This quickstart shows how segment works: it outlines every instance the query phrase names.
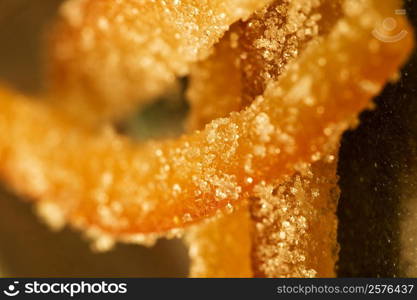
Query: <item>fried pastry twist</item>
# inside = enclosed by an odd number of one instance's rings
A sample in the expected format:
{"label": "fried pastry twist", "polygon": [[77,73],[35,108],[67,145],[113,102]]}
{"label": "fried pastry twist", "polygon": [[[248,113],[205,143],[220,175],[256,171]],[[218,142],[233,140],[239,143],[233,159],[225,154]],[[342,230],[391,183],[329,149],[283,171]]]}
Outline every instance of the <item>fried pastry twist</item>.
{"label": "fried pastry twist", "polygon": [[[258,1],[218,1],[203,5],[197,14],[194,1],[157,2],[153,1],[70,1],[74,7],[68,9],[70,24],[59,25],[55,38],[52,57],[53,91],[50,97],[69,102],[53,106],[33,101],[5,90],[0,90],[0,176],[17,191],[37,200],[41,211],[56,228],[67,222],[78,228],[114,239],[144,241],[144,234],[149,237],[193,224],[231,209],[244,212],[249,198],[253,220],[267,229],[256,232],[254,254],[256,276],[310,276],[308,265],[297,274],[288,269],[291,259],[285,259],[286,249],[267,250],[280,238],[289,248],[298,238],[310,237],[313,243],[322,229],[310,232],[297,221],[290,231],[282,231],[288,221],[277,209],[288,203],[291,215],[297,216],[297,202],[300,198],[316,210],[324,206],[331,224],[334,207],[326,200],[300,196],[299,191],[324,187],[323,196],[335,182],[323,182],[334,177],[334,168],[310,181],[309,168],[315,169],[317,159],[329,157],[338,141],[340,134],[354,123],[359,112],[368,107],[370,100],[396,72],[411,51],[412,39],[410,35],[397,43],[388,43],[375,39],[372,33],[374,26],[398,7],[399,1],[347,0],[343,1],[343,17],[337,17],[326,35],[302,48],[309,37],[300,38],[295,50],[302,52],[296,59],[282,61],[289,66],[280,69],[263,47],[253,49],[252,36],[247,37],[248,43],[244,48],[253,55],[243,69],[239,111],[209,122],[204,128],[174,140],[156,141],[139,144],[117,134],[108,125],[98,126],[95,119],[92,123],[80,122],[81,118],[90,118],[94,110],[98,112],[98,119],[105,119],[119,113],[114,111],[115,103],[120,100],[121,111],[130,108],[135,97],[146,99],[157,94],[178,76],[187,74],[190,64],[208,55],[208,51],[233,22],[265,4]],[[300,0],[293,3],[302,5],[293,11],[295,15],[307,4],[314,10],[319,1]],[[149,16],[144,22],[131,15],[139,4]],[[258,64],[270,75],[270,80],[256,79]],[[404,17],[397,17],[398,25],[411,31]],[[101,31],[110,19],[116,24],[112,29]],[[248,9],[235,13],[232,3]],[[300,231],[300,235],[288,237],[291,230]],[[309,226],[319,226],[316,215]],[[300,262],[305,252],[300,252],[295,262]],[[227,110],[233,110],[234,104],[228,104]],[[327,167],[318,167],[318,175]],[[186,20],[179,25],[175,22],[182,18]],[[297,192],[292,191],[290,187],[300,187]],[[311,244],[302,244],[304,251]],[[175,3],[186,6],[177,9]],[[216,11],[212,19],[209,10]],[[317,265],[318,255],[312,260]],[[289,192],[285,183],[290,181]],[[175,42],[177,32],[180,43]],[[130,25],[139,31],[129,30]]]}

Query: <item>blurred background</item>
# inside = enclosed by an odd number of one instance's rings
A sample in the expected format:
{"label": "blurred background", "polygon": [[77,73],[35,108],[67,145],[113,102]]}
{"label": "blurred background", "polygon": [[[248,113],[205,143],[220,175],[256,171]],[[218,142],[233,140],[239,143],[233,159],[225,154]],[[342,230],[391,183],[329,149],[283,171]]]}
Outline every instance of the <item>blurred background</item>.
{"label": "blurred background", "polygon": [[[376,100],[377,109],[361,114],[361,123],[358,128],[345,134],[342,143],[339,166],[340,184],[342,192],[338,211],[339,219],[339,240],[341,248],[338,269],[339,276],[378,276],[382,277],[403,276],[417,276],[417,63],[417,55],[415,54],[403,71],[401,80],[395,84],[390,84]],[[140,246],[119,244],[108,253],[93,253],[81,233],[68,229],[55,233],[50,231],[34,214],[32,205],[17,197],[5,187],[0,187],[0,276],[40,276],[125,277],[136,276],[182,277],[187,275],[188,261],[185,247],[177,240],[160,240],[154,248],[148,249]],[[0,0],[0,80],[26,93],[35,94],[41,90],[44,33],[49,27],[61,0]],[[180,89],[169,104],[163,100],[135,114],[124,123],[118,126],[121,131],[142,138],[165,135],[172,122],[179,124],[178,131],[187,109]],[[410,20],[417,26],[417,1],[405,1]],[[158,128],[156,133],[150,128]]]}
{"label": "blurred background", "polygon": [[[153,249],[134,245],[117,244],[113,250],[105,253],[95,253],[91,251],[89,243],[80,233],[67,229],[55,233],[50,231],[35,214],[32,205],[19,199],[4,187],[0,185],[0,276],[41,276],[54,277],[58,276],[107,277],[185,277],[188,272],[188,260],[185,248],[179,240],[160,240]],[[45,39],[44,33],[48,30],[62,0],[0,0],[0,82],[4,82],[26,93],[35,94],[41,91],[43,51],[42,46]],[[145,108],[143,112],[129,119],[119,126],[128,133],[143,138],[158,135],[164,135],[171,126],[165,122],[162,114],[171,112],[175,116],[168,120],[178,123],[187,106],[183,102],[172,101],[168,104],[162,100],[153,106]],[[156,128],[155,123],[159,124],[157,132],[150,132],[152,128]]]}

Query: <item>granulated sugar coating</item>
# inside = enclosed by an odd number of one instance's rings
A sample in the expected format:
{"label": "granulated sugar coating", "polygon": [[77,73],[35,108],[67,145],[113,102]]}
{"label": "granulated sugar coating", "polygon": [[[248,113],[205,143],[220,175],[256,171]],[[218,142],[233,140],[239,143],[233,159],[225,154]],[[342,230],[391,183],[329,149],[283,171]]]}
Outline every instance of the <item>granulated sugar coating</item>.
{"label": "granulated sugar coating", "polygon": [[301,172],[294,175],[283,183],[270,183],[262,182],[255,187],[251,204],[251,209],[255,224],[253,262],[255,277],[335,277],[335,264],[337,260],[338,248],[336,239],[337,227],[336,211],[339,194],[336,172],[337,166],[337,160],[334,155],[328,155],[318,162],[305,166]]}
{"label": "granulated sugar coating", "polygon": [[254,97],[262,95],[268,83],[276,80],[290,62],[296,58],[306,45],[310,41],[326,34],[332,29],[335,23],[341,15],[341,0],[295,0],[285,0],[283,1],[275,1],[270,7],[257,11],[253,17],[243,24],[241,41],[242,47],[242,75],[243,99],[245,104],[251,103]]}
{"label": "granulated sugar coating", "polygon": [[[52,92],[44,98],[53,99],[56,105],[32,100],[5,89],[0,89],[0,176],[10,187],[36,201],[39,213],[55,229],[68,223],[95,239],[95,248],[100,251],[110,248],[116,240],[151,245],[160,235],[179,236],[185,227],[193,225],[187,237],[193,262],[192,271],[194,276],[252,276],[281,277],[298,276],[309,277],[334,275],[334,263],[337,258],[335,206],[337,200],[336,151],[341,133],[354,124],[359,113],[370,106],[371,100],[395,74],[412,49],[412,36],[408,35],[396,43],[387,43],[373,35],[374,27],[400,7],[400,1],[352,0],[337,1],[323,0],[276,1],[267,7],[270,1],[194,1],[72,0],[62,10],[63,17],[52,38],[50,69]],[[138,144],[127,137],[118,135],[110,125],[100,125],[97,121],[119,116],[136,103],[155,96],[174,82],[175,77],[188,74],[191,64],[205,60],[192,67],[189,95],[193,107],[189,123],[189,129],[200,129],[176,139]],[[411,31],[404,17],[395,16],[398,28]],[[208,60],[212,47],[224,36]]]}
{"label": "granulated sugar coating", "polygon": [[190,80],[190,86],[187,97],[191,104],[191,113],[189,119],[189,129],[200,128],[215,118],[224,117],[231,112],[240,110],[253,101],[256,96],[262,95],[268,83],[277,80],[288,64],[296,58],[309,41],[324,35],[329,32],[341,14],[341,1],[330,0],[310,1],[290,1],[275,1],[270,5],[258,11],[246,21],[237,23],[231,27],[224,38],[214,47],[213,54],[207,59],[197,64],[191,69]]}
{"label": "granulated sugar coating", "polygon": [[100,1],[90,0],[70,0],[62,7],[60,24],[55,28],[51,41],[49,68],[51,87],[55,93],[53,99],[59,100],[59,104],[79,115],[86,115],[91,119],[95,113],[97,118],[120,117],[125,113],[134,108],[138,101],[144,101],[156,96],[172,84],[177,76],[187,75],[190,64],[207,56],[213,44],[217,42],[229,28],[230,25],[240,19],[249,17],[254,11],[268,4],[272,0],[212,0],[208,1],[184,0],[157,1],[153,0],[125,0],[121,1],[109,0]]}
{"label": "granulated sugar coating", "polygon": [[[395,73],[410,52],[412,42],[411,35],[398,43],[385,43],[372,37],[373,25],[384,17],[396,2],[375,5],[374,1],[362,1],[341,20],[324,40],[308,47],[277,81],[269,85],[264,95],[258,98],[246,109],[222,119],[218,119],[207,125],[204,130],[173,140],[136,145],[107,128],[97,132],[51,108],[5,91],[1,92],[0,141],[1,174],[17,191],[37,199],[41,203],[50,203],[66,219],[76,226],[85,229],[93,227],[113,236],[144,233],[162,233],[174,228],[180,228],[213,216],[219,211],[238,204],[263,181],[269,178],[282,179],[294,172],[294,166],[311,162],[329,151],[329,145],[333,145],[342,131],[348,128],[359,112],[369,106],[369,101]],[[397,17],[398,25],[408,29],[405,18]]]}
{"label": "granulated sugar coating", "polygon": [[[331,277],[335,275],[335,264],[337,259],[336,222],[335,214],[338,195],[332,192],[336,187],[336,162],[333,149],[327,157],[333,157],[331,162],[321,160],[303,166],[304,177],[298,173],[279,183],[275,188],[264,182],[256,187],[255,192],[251,194],[250,201],[254,228],[253,232],[252,259],[253,272],[256,277]],[[258,95],[263,94],[268,83],[277,80],[290,62],[297,58],[300,52],[310,43],[317,42],[328,34],[342,15],[342,1],[327,0],[317,1],[279,1],[257,14],[254,19],[247,22],[243,31],[242,80],[244,103],[249,103]],[[336,137],[334,145],[329,147],[338,148],[338,140]],[[300,209],[305,209],[301,216]],[[274,182],[272,177],[268,182]]]}
{"label": "granulated sugar coating", "polygon": [[[242,213],[227,215],[218,223],[214,221],[199,227],[195,225],[192,232],[186,239],[190,246],[191,269],[193,276],[248,276],[247,272],[234,268],[234,262],[240,260],[243,266],[247,264],[247,256],[228,256],[229,264],[225,264],[224,260],[215,258],[224,257],[224,252],[247,247],[242,231],[247,230],[246,235],[254,235],[252,264],[255,276],[268,277],[325,277],[334,276],[337,254],[335,209],[338,197],[337,186],[335,150],[321,161],[303,166],[303,175],[298,173],[280,183],[277,188],[264,182],[258,186],[255,194],[251,193],[252,212],[255,228],[253,234],[248,226],[243,226],[238,233],[234,227],[222,226],[226,219],[231,224],[240,223],[244,224]],[[297,57],[307,43],[328,34],[342,15],[342,1],[276,1],[267,8],[258,12],[246,22],[241,22],[232,27],[229,34],[215,47],[214,55],[201,63],[192,71],[190,88],[188,94],[191,101],[191,124],[200,127],[211,119],[225,116],[232,111],[236,111],[251,103],[256,95],[263,94],[265,88],[269,82],[277,80],[288,64]],[[336,137],[328,146],[336,149],[339,145]],[[220,234],[228,243],[218,243]],[[204,251],[211,241],[210,251]],[[281,222],[288,219],[284,224],[292,224],[283,227]],[[264,149],[253,149],[262,154]],[[217,74],[224,74],[225,80]],[[296,220],[303,220],[302,224]]]}
{"label": "granulated sugar coating", "polygon": [[[189,255],[191,263],[190,272],[190,277],[252,277],[251,260],[251,237],[250,233],[251,225],[249,210],[246,204],[237,208],[230,204],[226,209],[227,214],[215,217],[207,221],[194,225],[185,232],[185,241],[189,247]],[[195,65],[191,70],[187,94],[191,109],[187,123],[187,129],[191,132],[197,129],[201,129],[212,120],[225,117],[231,112],[241,110],[240,58],[239,37],[237,33],[240,29],[240,24],[234,24],[231,29],[214,48],[213,53],[209,58]]]}
{"label": "granulated sugar coating", "polygon": [[[341,12],[341,2],[333,1],[318,1],[313,4],[305,1],[276,1],[267,8],[257,13],[246,22],[240,22],[232,27],[228,33],[215,48],[210,58],[198,64],[191,72],[188,95],[191,102],[191,113],[189,119],[189,128],[201,128],[210,120],[226,116],[231,112],[240,110],[253,101],[255,96],[263,93],[266,86],[269,82],[276,80],[290,62],[294,60],[309,41],[327,34],[333,26]],[[248,207],[240,208],[238,212],[222,217],[220,221],[207,222],[203,225],[195,225],[186,238],[190,248],[191,276],[196,277],[252,277],[251,268],[246,267],[253,265],[253,270],[261,270],[271,263],[265,272],[257,271],[257,276],[279,277],[284,276],[284,272],[272,263],[278,260],[285,261],[289,255],[295,255],[299,248],[291,246],[292,251],[287,249],[287,257],[282,256],[282,251],[270,252],[265,256],[266,249],[276,249],[277,241],[271,239],[271,234],[277,229],[273,219],[267,224],[259,215],[263,213],[269,216],[288,216],[278,209],[275,214],[263,209],[260,213],[257,205],[252,205],[253,214],[258,216],[251,222]],[[287,272],[293,276],[333,276],[336,255],[321,264],[328,267],[314,272]],[[329,247],[321,247],[304,254],[304,261],[294,265],[299,268],[311,264],[311,260],[317,259],[316,253],[329,253]],[[325,179],[324,174],[317,174],[317,180],[336,182],[335,161],[333,165],[334,172],[326,173],[330,177]],[[300,175],[293,178],[288,178],[283,184],[287,186],[298,185]],[[335,221],[334,209],[327,215],[319,215],[326,218],[322,224]],[[326,205],[329,201],[326,195],[330,193],[323,188],[321,195],[321,205]],[[303,192],[312,194],[311,189],[317,190],[317,184],[310,187],[306,180]],[[319,244],[322,236],[314,236],[310,235],[308,241],[313,244]],[[258,202],[268,201],[271,195],[257,195]],[[325,241],[335,247],[336,235],[334,231],[330,240]],[[282,194],[273,199],[285,203],[289,201]],[[314,211],[306,217],[306,223],[314,222],[311,216],[317,217]],[[308,166],[310,180],[315,177],[314,170]],[[247,253],[249,248],[253,248],[253,262]],[[252,223],[257,229],[262,225],[265,230],[251,230]],[[253,235],[254,243],[247,243]],[[334,208],[337,199],[331,199]],[[245,253],[238,256],[236,251]],[[291,10],[290,18],[286,17]],[[324,163],[319,162],[316,168]],[[329,189],[335,186],[325,186]],[[337,227],[331,226],[332,231]]]}

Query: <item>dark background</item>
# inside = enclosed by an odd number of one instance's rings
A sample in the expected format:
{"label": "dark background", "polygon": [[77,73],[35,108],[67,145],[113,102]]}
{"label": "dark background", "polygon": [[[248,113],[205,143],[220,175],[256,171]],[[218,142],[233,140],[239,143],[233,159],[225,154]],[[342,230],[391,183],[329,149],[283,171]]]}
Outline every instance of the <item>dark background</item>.
{"label": "dark background", "polygon": [[[338,213],[340,220],[339,226],[340,258],[338,269],[339,276],[378,276],[385,277],[400,276],[404,267],[399,259],[400,218],[408,213],[401,208],[401,201],[417,189],[417,161],[417,54],[404,69],[402,79],[396,84],[388,85],[383,94],[376,99],[377,109],[361,114],[361,124],[356,130],[348,132],[343,137],[339,164],[340,186],[342,191]],[[69,229],[56,233],[51,232],[35,215],[31,205],[22,201],[0,186],[0,275],[25,276],[186,276],[188,265],[185,248],[179,241],[161,241],[152,249],[131,245],[117,245],[114,250],[103,254],[94,254],[79,232],[74,232]],[[43,34],[62,0],[0,0],[0,81],[5,81],[24,92],[35,93],[41,90]],[[163,116],[159,115],[160,107],[151,107],[128,122],[128,129],[140,124],[135,128],[153,127],[149,120],[164,120]],[[417,2],[410,0],[407,4],[407,10],[417,29]],[[178,120],[185,106],[181,105],[167,108],[170,114],[178,108],[181,112],[173,119]]]}
{"label": "dark background", "polygon": [[[339,220],[339,240],[341,247],[339,266],[339,276],[375,276],[384,277],[401,276],[405,266],[400,261],[400,222],[402,217],[408,213],[401,208],[401,201],[415,195],[417,182],[417,53],[414,53],[410,61],[403,70],[401,80],[395,84],[389,84],[384,91],[375,101],[377,105],[376,110],[364,112],[361,116],[361,123],[356,130],[345,133],[342,142],[338,172],[340,176],[341,197],[338,210]],[[408,14],[415,28],[417,28],[417,0],[405,1]]]}

